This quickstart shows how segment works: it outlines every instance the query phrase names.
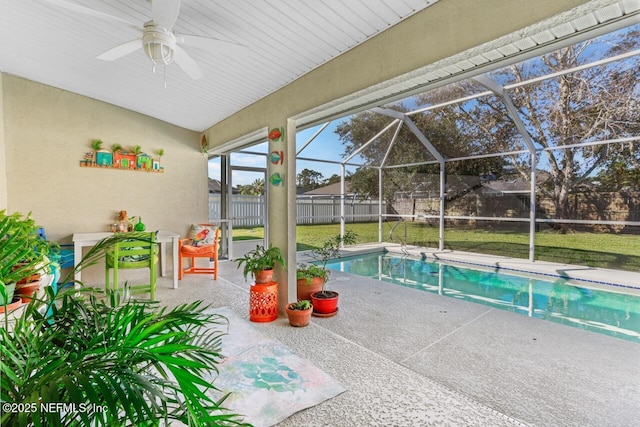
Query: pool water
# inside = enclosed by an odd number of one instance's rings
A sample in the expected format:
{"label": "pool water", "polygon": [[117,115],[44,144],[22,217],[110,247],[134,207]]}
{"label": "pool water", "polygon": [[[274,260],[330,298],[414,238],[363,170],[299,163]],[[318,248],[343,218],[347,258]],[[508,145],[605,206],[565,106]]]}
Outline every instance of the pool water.
{"label": "pool water", "polygon": [[328,262],[327,268],[376,279],[449,297],[470,301],[500,309],[564,324],[640,343],[640,296],[589,288],[584,284],[559,278],[550,280],[534,277],[526,277],[502,272],[497,269],[476,269],[440,261],[430,261],[387,253],[373,253],[338,259]]}

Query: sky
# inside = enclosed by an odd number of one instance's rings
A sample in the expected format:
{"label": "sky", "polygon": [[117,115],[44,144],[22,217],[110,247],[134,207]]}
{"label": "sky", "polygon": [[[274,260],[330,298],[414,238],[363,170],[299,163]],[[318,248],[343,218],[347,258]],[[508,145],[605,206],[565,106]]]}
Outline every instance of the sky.
{"label": "sky", "polygon": [[[339,161],[343,160],[342,155],[344,148],[335,131],[336,127],[345,119],[337,119],[321,132],[305,149],[300,155],[301,157]],[[306,168],[320,172],[324,180],[335,174],[340,174],[340,166],[326,163],[297,160],[297,173]],[[232,166],[266,167],[266,157],[240,153],[232,153]],[[232,178],[234,186],[250,184],[257,179],[261,178],[260,174],[241,171],[237,171]],[[298,132],[296,139],[298,149],[309,140],[322,125],[320,125]],[[210,178],[220,180],[220,159],[209,160],[208,169]],[[248,151],[261,152],[267,153],[267,143],[265,142],[248,149]],[[354,167],[348,167],[347,171],[353,171]]]}

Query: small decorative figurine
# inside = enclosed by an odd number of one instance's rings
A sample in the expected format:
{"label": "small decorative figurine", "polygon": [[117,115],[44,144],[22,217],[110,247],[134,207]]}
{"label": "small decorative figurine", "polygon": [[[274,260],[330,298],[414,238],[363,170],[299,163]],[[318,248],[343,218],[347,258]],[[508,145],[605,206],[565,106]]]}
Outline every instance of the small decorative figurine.
{"label": "small decorative figurine", "polygon": [[123,210],[118,212],[118,232],[127,232],[129,223],[126,211]]}

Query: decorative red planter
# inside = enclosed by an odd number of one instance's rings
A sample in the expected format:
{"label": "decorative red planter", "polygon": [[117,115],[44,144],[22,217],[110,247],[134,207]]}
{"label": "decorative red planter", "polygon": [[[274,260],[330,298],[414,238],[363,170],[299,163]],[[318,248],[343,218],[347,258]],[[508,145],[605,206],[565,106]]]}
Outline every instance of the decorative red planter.
{"label": "decorative red planter", "polygon": [[278,285],[276,281],[264,284],[255,284],[250,287],[250,320],[254,322],[269,322],[277,319],[278,315]]}
{"label": "decorative red planter", "polygon": [[331,297],[318,297],[317,295],[323,292],[314,292],[311,296],[312,303],[313,307],[313,311],[314,315],[318,315],[328,317],[336,314],[338,310],[337,306],[338,304],[339,294],[334,291],[326,291],[325,294],[331,294]]}

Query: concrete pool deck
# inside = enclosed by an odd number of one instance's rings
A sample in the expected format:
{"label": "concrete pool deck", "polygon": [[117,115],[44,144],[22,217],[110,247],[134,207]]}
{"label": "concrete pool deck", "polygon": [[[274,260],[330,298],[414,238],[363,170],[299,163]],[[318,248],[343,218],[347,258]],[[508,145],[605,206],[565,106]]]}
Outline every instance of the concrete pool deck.
{"label": "concrete pool deck", "polygon": [[[534,426],[635,426],[640,412],[640,344],[472,303],[340,272],[333,272],[327,288],[340,292],[340,312],[333,318],[314,318],[307,328],[290,328],[285,315],[270,323],[255,324],[257,328],[275,338],[341,382],[348,391],[317,406],[300,412],[278,425],[283,426],[424,426],[428,425],[479,426],[527,425]],[[218,281],[200,276],[186,276],[178,290],[171,289],[171,279],[159,278],[157,295],[162,302],[170,306],[199,299],[216,306],[227,306],[247,319],[249,286],[233,262],[221,261]]]}

